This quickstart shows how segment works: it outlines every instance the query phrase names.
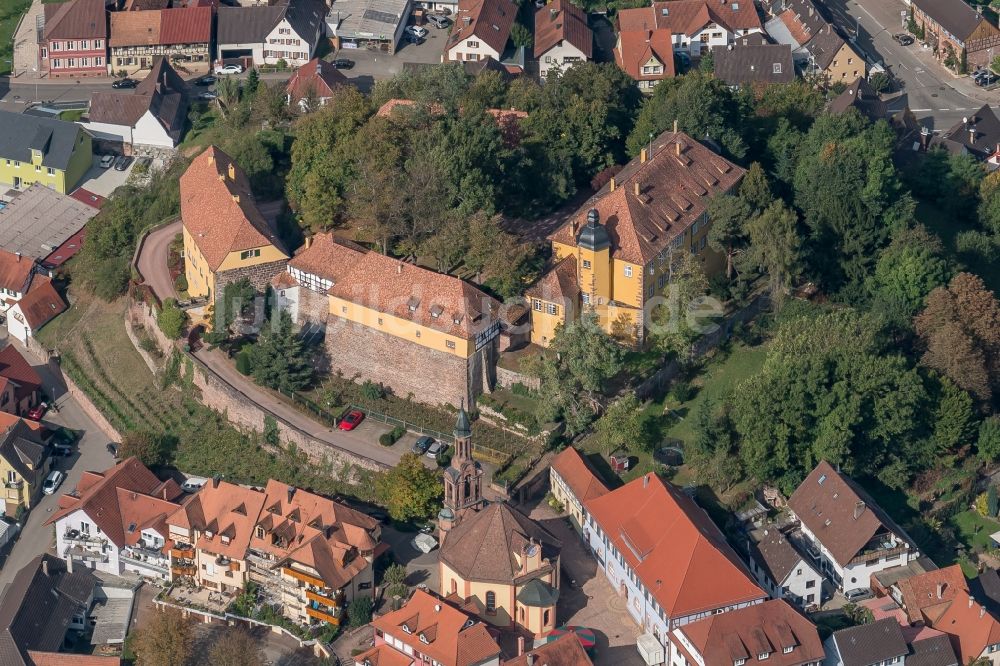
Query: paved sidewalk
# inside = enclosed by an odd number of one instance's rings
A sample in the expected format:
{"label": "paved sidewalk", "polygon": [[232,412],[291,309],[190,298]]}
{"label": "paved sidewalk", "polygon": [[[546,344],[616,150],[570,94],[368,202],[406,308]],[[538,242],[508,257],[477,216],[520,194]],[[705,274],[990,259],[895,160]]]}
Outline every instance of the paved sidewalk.
{"label": "paved sidewalk", "polygon": [[23,18],[14,37],[13,60],[12,66],[14,75],[21,78],[37,78],[41,76],[37,26],[42,17],[44,12],[41,0],[34,0]]}

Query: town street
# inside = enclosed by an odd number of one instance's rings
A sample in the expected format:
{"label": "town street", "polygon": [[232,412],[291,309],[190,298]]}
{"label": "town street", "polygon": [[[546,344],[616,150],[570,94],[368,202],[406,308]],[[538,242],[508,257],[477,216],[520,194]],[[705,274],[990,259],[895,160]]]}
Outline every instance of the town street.
{"label": "town street", "polygon": [[909,9],[899,0],[821,0],[828,14],[845,35],[853,35],[860,24],[860,33],[856,44],[874,61],[881,62],[896,79],[903,83],[903,89],[911,109],[922,124],[936,131],[946,130],[988,101],[995,103],[998,98],[997,93],[988,93],[976,87],[969,77],[956,77],[935,61],[933,54],[921,47],[919,41],[909,46],[902,46],[892,39],[893,34],[905,31],[905,17]]}

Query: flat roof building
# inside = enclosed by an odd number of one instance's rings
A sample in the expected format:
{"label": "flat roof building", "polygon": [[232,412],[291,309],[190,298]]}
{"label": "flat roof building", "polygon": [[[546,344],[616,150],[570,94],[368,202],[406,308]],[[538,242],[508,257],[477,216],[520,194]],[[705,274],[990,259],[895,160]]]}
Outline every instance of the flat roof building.
{"label": "flat roof building", "polygon": [[88,221],[97,214],[98,209],[85,204],[78,200],[36,183],[15,197],[0,212],[0,248],[25,257],[35,259],[45,268],[54,268],[62,264],[78,251],[82,237],[81,233]]}
{"label": "flat roof building", "polygon": [[376,44],[383,50],[394,53],[408,21],[412,5],[411,0],[333,0],[327,18],[327,25],[337,47],[343,49],[362,48],[370,44]]}

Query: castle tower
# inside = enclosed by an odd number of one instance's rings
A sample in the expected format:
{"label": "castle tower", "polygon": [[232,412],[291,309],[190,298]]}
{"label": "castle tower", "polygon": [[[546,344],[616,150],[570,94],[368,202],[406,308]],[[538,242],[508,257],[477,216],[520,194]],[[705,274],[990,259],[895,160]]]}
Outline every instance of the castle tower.
{"label": "castle tower", "polygon": [[482,483],[484,474],[480,465],[473,459],[471,437],[471,424],[462,402],[453,433],[455,441],[455,451],[450,464],[443,472],[444,494],[443,508],[439,513],[439,525],[442,541],[449,530],[460,522],[464,514],[470,511],[477,511],[483,506]]}
{"label": "castle tower", "polygon": [[583,304],[597,310],[603,324],[607,317],[606,306],[612,299],[610,240],[607,230],[600,221],[598,209],[590,209],[587,215],[587,221],[576,237],[578,262],[577,272],[581,293],[585,295]]}

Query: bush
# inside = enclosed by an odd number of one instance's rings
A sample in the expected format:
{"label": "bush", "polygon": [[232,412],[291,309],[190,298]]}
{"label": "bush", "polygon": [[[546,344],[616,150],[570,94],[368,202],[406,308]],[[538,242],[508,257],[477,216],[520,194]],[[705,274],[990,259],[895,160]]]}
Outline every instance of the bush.
{"label": "bush", "polygon": [[511,386],[511,392],[516,395],[525,396],[531,396],[533,392],[530,388],[521,382],[517,382]]}
{"label": "bush", "polygon": [[235,366],[238,371],[245,376],[249,376],[253,372],[252,363],[250,357],[250,349],[248,345],[242,349],[240,351],[236,356]]}
{"label": "bush", "polygon": [[682,403],[689,401],[694,395],[695,391],[691,384],[687,381],[679,380],[674,385],[671,392],[673,397],[677,402]]}
{"label": "bush", "polygon": [[362,385],[362,395],[369,400],[378,400],[385,397],[385,389],[381,384],[366,380]]}
{"label": "bush", "polygon": [[181,273],[177,277],[175,281],[175,289],[179,292],[186,292],[188,289],[188,285],[185,274]]}
{"label": "bush", "polygon": [[997,240],[988,234],[977,231],[963,231],[958,234],[955,239],[956,250],[961,253],[974,255],[984,260],[991,261],[995,259],[999,256]]}
{"label": "bush", "polygon": [[392,446],[396,442],[392,437],[391,431],[387,433],[384,433],[379,436],[379,444],[383,446],[388,447]]}
{"label": "bush", "polygon": [[438,466],[442,467],[446,467],[450,464],[454,451],[454,447],[450,446],[447,446],[439,452],[436,458]]}
{"label": "bush", "polygon": [[356,598],[348,605],[347,612],[350,627],[354,628],[363,626],[371,621],[373,604],[371,598],[367,596],[361,596]]}
{"label": "bush", "polygon": [[169,298],[164,301],[161,310],[157,317],[157,323],[162,332],[170,339],[177,339],[181,337],[186,319],[186,313],[178,307],[176,299]]}

